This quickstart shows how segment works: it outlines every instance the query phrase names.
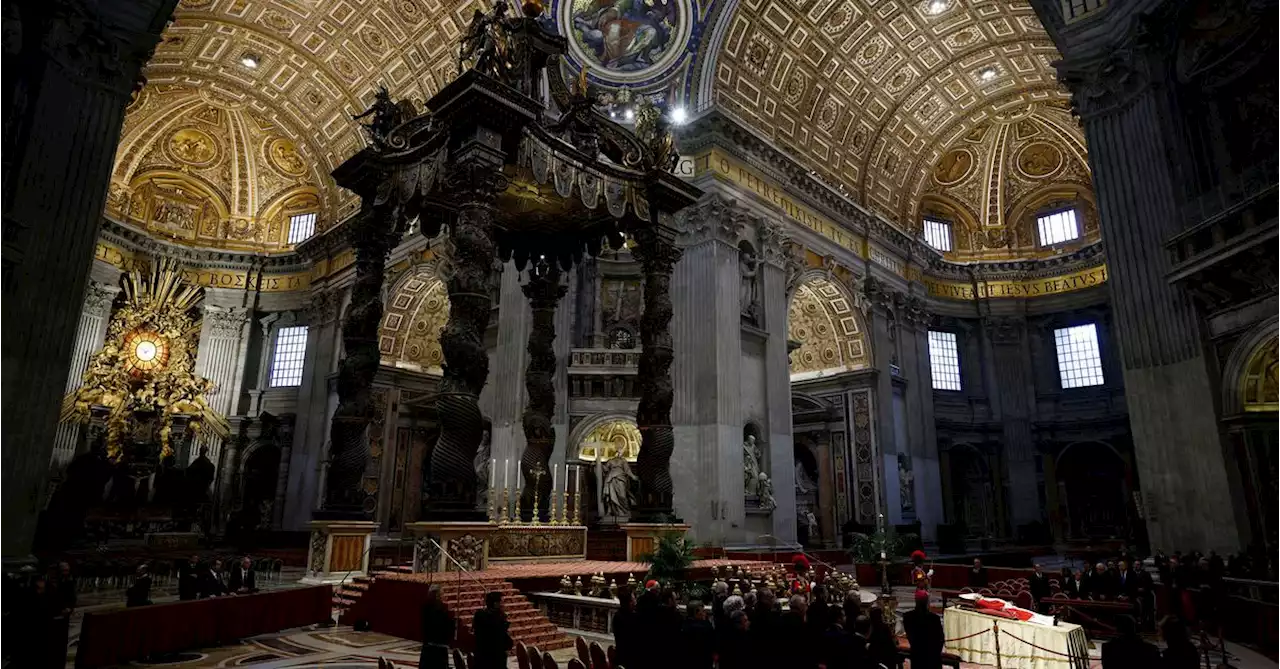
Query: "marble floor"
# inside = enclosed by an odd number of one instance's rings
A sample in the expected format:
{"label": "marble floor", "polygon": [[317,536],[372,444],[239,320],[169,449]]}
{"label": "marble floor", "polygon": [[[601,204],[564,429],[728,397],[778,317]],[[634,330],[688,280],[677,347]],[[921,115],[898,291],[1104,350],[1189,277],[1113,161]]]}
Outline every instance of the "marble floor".
{"label": "marble floor", "polygon": [[[420,645],[416,642],[372,632],[356,632],[347,627],[303,628],[248,639],[239,644],[185,653],[156,664],[133,663],[130,667],[169,667],[192,668],[253,667],[257,669],[307,669],[324,667],[330,669],[363,669],[377,667],[379,658],[390,660],[396,667],[404,669],[416,667]],[[1228,644],[1232,669],[1273,669],[1277,664],[1254,652]],[[566,667],[569,659],[575,656],[572,648],[552,652],[560,667]],[[1101,665],[1095,652],[1090,664],[1091,669],[1100,669]],[[962,669],[980,669],[983,665],[965,663]],[[515,659],[511,658],[508,665],[510,669],[518,668]],[[71,669],[75,665],[69,661],[67,667]]]}

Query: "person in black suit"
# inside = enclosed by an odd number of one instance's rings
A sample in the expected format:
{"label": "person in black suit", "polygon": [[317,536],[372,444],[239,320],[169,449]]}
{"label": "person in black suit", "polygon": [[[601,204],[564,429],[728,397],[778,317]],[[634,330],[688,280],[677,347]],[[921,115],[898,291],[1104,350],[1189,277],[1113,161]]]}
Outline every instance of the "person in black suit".
{"label": "person in black suit", "polygon": [[1143,640],[1137,633],[1136,623],[1131,616],[1118,616],[1116,622],[1117,638],[1102,644],[1101,653],[1102,669],[1140,669],[1146,667],[1161,667],[1161,659],[1159,651],[1156,646]]}
{"label": "person in black suit", "polygon": [[869,608],[868,616],[870,627],[868,637],[868,652],[869,666],[874,667],[881,665],[890,669],[897,667],[898,659],[898,648],[897,641],[892,629],[884,622],[883,610],[878,604]]}
{"label": "person in black suit", "polygon": [[201,571],[200,598],[216,597],[228,594],[229,590],[226,574],[221,559],[215,559],[210,567]]}
{"label": "person in black suit", "polygon": [[701,602],[692,602],[687,607],[687,615],[680,630],[680,643],[682,651],[680,658],[685,669],[709,669],[713,666],[716,644],[715,630],[708,618],[706,609]]}
{"label": "person in black suit", "polygon": [[149,605],[152,603],[150,599],[151,582],[151,578],[147,564],[143,564],[138,566],[136,571],[134,583],[126,590],[126,607],[133,607]]}
{"label": "person in black suit", "polygon": [[1081,570],[1077,569],[1072,571],[1069,577],[1064,579],[1062,586],[1063,591],[1072,599],[1083,599],[1087,597],[1086,581]]}
{"label": "person in black suit", "polygon": [[1087,575],[1084,590],[1088,599],[1101,600],[1106,600],[1114,598],[1114,590],[1112,578],[1104,563],[1099,562],[1095,566],[1094,570]]}
{"label": "person in black suit", "polygon": [[719,669],[756,669],[759,665],[754,656],[750,636],[750,620],[745,611],[740,609],[732,611],[729,615],[730,627],[722,638],[719,654]]}
{"label": "person in black suit", "polygon": [[853,662],[853,644],[851,635],[845,630],[846,615],[842,607],[832,607],[830,617],[831,623],[824,634],[822,642],[822,661],[828,669],[855,669]]}
{"label": "person in black suit", "polygon": [[475,640],[476,669],[505,669],[507,665],[507,655],[513,644],[509,631],[509,624],[502,603],[502,592],[490,591],[485,595],[485,607],[477,611],[474,616],[472,628]]}
{"label": "person in black suit", "polygon": [[777,638],[784,646],[783,656],[786,657],[788,665],[801,669],[813,669],[817,667],[818,661],[817,645],[813,641],[809,620],[809,604],[803,595],[793,595],[789,602],[789,610],[779,618],[777,628]]}
{"label": "person in black suit", "polygon": [[1162,669],[1199,669],[1201,665],[1200,651],[1192,641],[1186,626],[1183,622],[1175,617],[1169,616],[1162,621],[1160,627],[1161,635],[1167,645],[1161,656],[1163,661]]}
{"label": "person in black suit", "polygon": [[1115,577],[1115,592],[1116,596],[1123,596],[1128,598],[1132,598],[1137,586],[1137,580],[1135,572],[1131,569],[1130,565],[1127,561],[1121,560],[1118,564],[1118,570]]}
{"label": "person in black suit", "polygon": [[973,567],[968,573],[968,585],[975,590],[988,587],[989,585],[989,577],[987,569],[983,566],[980,559],[973,560]]}
{"label": "person in black suit", "polygon": [[1051,592],[1048,576],[1043,572],[1040,564],[1036,563],[1033,566],[1033,573],[1029,580],[1029,590],[1034,603],[1038,611],[1041,606],[1042,600],[1046,599],[1050,596]]}
{"label": "person in black suit", "polygon": [[636,603],[630,586],[622,586],[618,591],[619,608],[614,614],[612,627],[614,635],[618,663],[624,667],[639,666],[636,659],[638,646],[643,643],[643,638],[639,632],[637,613],[635,609]]}
{"label": "person in black suit", "polygon": [[779,639],[779,631],[780,613],[775,610],[776,597],[771,589],[766,587],[757,589],[757,601],[754,609],[748,612],[751,619],[751,632],[756,654],[756,660],[764,666],[776,666],[786,658],[787,645]]}
{"label": "person in black suit", "polygon": [[917,590],[915,596],[915,608],[903,614],[903,627],[910,643],[910,657],[912,669],[941,669],[941,656],[945,639],[941,619],[929,609],[929,597],[927,591]]}
{"label": "person in black suit", "polygon": [[850,644],[851,660],[853,669],[871,669],[872,667],[869,651],[871,623],[868,616],[860,615],[855,619]]}
{"label": "person in black suit", "polygon": [[252,560],[247,556],[242,559],[240,564],[232,568],[229,581],[229,588],[232,593],[241,594],[250,594],[258,591],[256,584],[256,573],[252,566]]}
{"label": "person in black suit", "polygon": [[194,600],[198,598],[201,588],[201,572],[198,555],[191,555],[188,562],[180,567],[178,578],[179,599],[183,601]]}
{"label": "person in black suit", "polygon": [[427,599],[422,608],[421,621],[422,643],[418,665],[418,669],[447,669],[449,664],[448,649],[455,636],[456,622],[442,598],[440,586],[434,584],[429,587]]}

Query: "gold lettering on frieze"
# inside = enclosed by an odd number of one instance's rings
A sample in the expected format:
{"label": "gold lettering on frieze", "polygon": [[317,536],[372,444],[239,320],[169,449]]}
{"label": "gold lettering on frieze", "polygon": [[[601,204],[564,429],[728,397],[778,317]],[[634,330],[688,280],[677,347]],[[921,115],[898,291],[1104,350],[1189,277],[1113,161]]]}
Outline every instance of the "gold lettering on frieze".
{"label": "gold lettering on frieze", "polygon": [[779,209],[789,217],[827,239],[863,258],[867,258],[866,239],[849,232],[837,223],[792,199],[783,190],[723,153],[715,149],[694,159],[695,172],[700,174],[710,171],[714,176],[727,182],[747,189]]}
{"label": "gold lettering on frieze", "polygon": [[1061,294],[1101,285],[1108,280],[1106,264],[1062,276],[1043,279],[1031,279],[1019,281],[1001,281],[970,283],[925,281],[930,296],[947,299],[972,300],[976,296],[986,299],[1017,298],[1027,298]]}

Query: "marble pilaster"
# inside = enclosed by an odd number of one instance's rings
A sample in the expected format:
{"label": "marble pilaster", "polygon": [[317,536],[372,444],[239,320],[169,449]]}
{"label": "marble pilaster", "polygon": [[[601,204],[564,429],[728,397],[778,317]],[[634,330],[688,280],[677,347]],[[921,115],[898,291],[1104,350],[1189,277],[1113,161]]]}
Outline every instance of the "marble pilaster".
{"label": "marble pilaster", "polygon": [[[83,374],[93,356],[102,348],[108,328],[113,301],[120,291],[118,286],[91,280],[86,290],[66,384],[65,393],[71,393],[81,386]],[[51,468],[55,473],[66,467],[79,451],[80,429],[79,424],[59,423]]]}
{"label": "marble pilaster", "polygon": [[[238,296],[232,295],[223,296],[220,289],[206,289],[205,301],[202,306],[203,318],[195,367],[195,373],[212,381],[215,389],[205,397],[211,408],[225,416],[235,414],[244,381],[245,365],[249,341],[250,318],[249,308],[234,305]],[[185,464],[196,457],[200,448],[207,448],[209,460],[218,462],[221,439],[211,435],[201,435],[193,452],[178,455],[179,462]]]}
{"label": "marble pilaster", "polygon": [[1026,339],[1026,323],[1021,317],[994,317],[986,320],[984,330],[991,343],[996,381],[994,386],[998,403],[1008,487],[1007,507],[1009,511],[1010,530],[1016,535],[1018,526],[1043,520],[1039,500],[1035,461],[1036,453],[1032,432],[1032,402],[1036,396],[1034,383],[1030,373],[1031,361]]}
{"label": "marble pilaster", "polygon": [[773,221],[765,219],[759,222],[758,245],[765,262],[760,266],[762,324],[768,333],[764,348],[764,403],[769,453],[768,458],[773,465],[770,471],[777,506],[772,515],[772,535],[782,542],[795,542],[797,535],[794,456],[788,338],[788,302],[787,279],[780,226]]}
{"label": "marble pilaster", "polygon": [[1243,543],[1240,523],[1232,507],[1229,478],[1214,407],[1218,398],[1191,299],[1168,281],[1172,258],[1160,245],[1182,229],[1178,204],[1187,187],[1174,156],[1188,155],[1187,135],[1178,123],[1183,116],[1169,83],[1171,51],[1154,52],[1132,45],[1110,49],[1110,56],[1092,62],[1068,59],[1059,66],[1060,76],[1073,91],[1076,108],[1083,122],[1107,256],[1114,323],[1122,357],[1125,390],[1139,474],[1144,496],[1148,535],[1152,547],[1192,546],[1199,550],[1234,551]]}
{"label": "marble pilaster", "polygon": [[742,350],[740,279],[738,243],[746,229],[740,215],[729,203],[715,196],[684,212],[683,255],[674,272],[672,283],[674,364],[672,369],[675,397],[672,416],[676,447],[671,466],[677,514],[692,526],[691,534],[699,541],[733,544],[746,542],[742,444],[744,418],[742,413],[740,381]]}
{"label": "marble pilaster", "polygon": [[342,292],[335,289],[315,291],[312,295],[308,318],[310,324],[301,384],[298,390],[296,422],[288,455],[288,492],[282,506],[282,528],[293,531],[304,530],[320,500],[320,486],[323,479],[329,426],[335,400],[330,388],[329,375],[336,369],[339,352],[339,335]]}
{"label": "marble pilaster", "polygon": [[943,507],[942,472],[937,442],[928,341],[929,313],[918,311],[906,317],[902,346],[901,369],[908,382],[903,392],[904,396],[913,487],[915,519],[921,523],[921,539],[929,545],[936,541],[937,525],[947,522]]}
{"label": "marble pilaster", "polygon": [[171,0],[143,0],[123,4],[66,0],[49,11],[6,16],[6,31],[21,33],[21,38],[6,47],[6,58],[13,66],[6,88],[3,175],[3,258],[0,269],[3,279],[3,393],[6,399],[3,453],[3,558],[24,559],[29,555],[53,449],[61,397],[65,391],[85,288],[125,108],[141,71],[176,3]]}

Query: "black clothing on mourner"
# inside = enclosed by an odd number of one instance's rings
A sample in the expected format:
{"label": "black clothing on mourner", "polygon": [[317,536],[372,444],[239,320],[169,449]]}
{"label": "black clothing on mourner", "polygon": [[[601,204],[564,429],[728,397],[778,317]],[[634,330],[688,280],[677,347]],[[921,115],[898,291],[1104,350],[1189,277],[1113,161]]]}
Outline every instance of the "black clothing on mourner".
{"label": "black clothing on mourner", "polygon": [[783,654],[795,669],[813,669],[817,666],[819,659],[816,653],[816,639],[811,636],[811,631],[804,615],[798,613],[793,610],[781,616],[777,625],[776,641],[784,647]]}
{"label": "black clothing on mourner", "polygon": [[617,659],[617,663],[624,667],[640,667],[637,663],[638,645],[643,642],[640,634],[638,614],[625,606],[618,609],[613,618],[613,629]]}
{"label": "black clothing on mourner", "polygon": [[[762,666],[754,656],[749,632],[731,626],[722,637],[722,642],[718,652],[719,658],[718,669],[762,669]],[[624,667],[630,666],[618,661]]]}
{"label": "black clothing on mourner", "polygon": [[1041,600],[1050,597],[1051,591],[1048,575],[1041,572],[1035,572],[1029,579],[1029,591],[1034,601],[1038,604]]}
{"label": "black clothing on mourner", "polygon": [[838,624],[833,624],[824,634],[822,642],[822,661],[828,669],[859,669],[855,662],[854,637]]}
{"label": "black clothing on mourner", "polygon": [[448,609],[443,602],[433,596],[423,605],[421,613],[421,627],[422,643],[418,665],[419,669],[447,669],[449,663],[448,652],[455,635],[456,622]]}
{"label": "black clothing on mourner", "polygon": [[689,618],[683,622],[683,626],[680,632],[680,639],[682,666],[686,669],[712,669],[716,647],[716,632],[710,620]]}
{"label": "black clothing on mourner", "polygon": [[903,626],[910,643],[910,656],[912,669],[940,669],[944,638],[941,619],[929,610],[917,608],[903,614]]}
{"label": "black clothing on mourner", "polygon": [[1102,669],[1137,669],[1161,666],[1161,659],[1159,651],[1155,645],[1141,639],[1136,633],[1131,633],[1101,644],[1101,663]]}
{"label": "black clothing on mourner", "polygon": [[473,619],[473,631],[475,638],[475,653],[477,669],[505,669],[507,665],[507,653],[514,646],[509,633],[509,623],[502,611],[489,608],[483,608],[477,611]]}
{"label": "black clothing on mourner", "polygon": [[216,597],[229,594],[226,572],[210,567],[202,575],[200,589],[200,598]]}
{"label": "black clothing on mourner", "polygon": [[781,615],[769,607],[758,602],[754,610],[748,612],[751,622],[750,633],[753,643],[756,661],[766,667],[778,666],[779,662],[789,656],[788,652],[790,648],[780,643],[778,627]]}
{"label": "black clothing on mourner", "polygon": [[144,606],[152,603],[150,599],[151,582],[151,578],[147,573],[136,578],[134,582],[126,591],[126,606],[131,607]]}
{"label": "black clothing on mourner", "polygon": [[986,567],[980,567],[975,569],[971,568],[968,572],[968,583],[969,587],[976,589],[989,587],[989,575]]}
{"label": "black clothing on mourner", "polygon": [[256,572],[252,567],[246,568],[239,564],[231,568],[229,583],[229,588],[231,592],[244,593],[250,593],[257,592],[256,583]]}
{"label": "black clothing on mourner", "polygon": [[1162,669],[1200,669],[1202,665],[1200,652],[1194,644],[1188,642],[1175,645],[1171,645],[1164,650],[1161,657],[1163,661]]}
{"label": "black clothing on mourner", "polygon": [[869,635],[868,657],[870,661],[869,666],[874,667],[881,664],[892,669],[897,666],[898,648],[896,637],[887,624],[880,622],[879,624],[873,623]]}
{"label": "black clothing on mourner", "polygon": [[179,570],[178,583],[179,599],[183,601],[194,600],[198,598],[201,586],[201,576],[198,563],[189,562],[182,565]]}

